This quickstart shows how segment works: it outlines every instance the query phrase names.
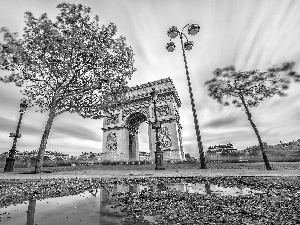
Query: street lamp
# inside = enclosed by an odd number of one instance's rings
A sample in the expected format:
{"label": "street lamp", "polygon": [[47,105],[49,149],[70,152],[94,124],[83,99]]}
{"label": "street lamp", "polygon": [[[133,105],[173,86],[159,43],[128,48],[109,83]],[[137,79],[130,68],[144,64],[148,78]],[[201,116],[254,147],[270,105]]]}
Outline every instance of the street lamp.
{"label": "street lamp", "polygon": [[24,113],[25,113],[27,106],[27,105],[25,101],[23,101],[20,105],[20,115],[16,131],[16,133],[10,133],[10,137],[14,137],[13,142],[13,144],[11,150],[9,151],[9,155],[6,159],[6,163],[5,165],[4,172],[12,172],[13,170],[15,159],[15,155],[17,150],[16,149],[17,140],[21,137],[21,134],[19,132],[22,119]]}
{"label": "street lamp", "polygon": [[160,147],[159,135],[158,134],[159,130],[161,127],[161,123],[158,121],[157,116],[156,105],[157,97],[157,93],[155,89],[156,88],[152,88],[151,96],[153,100],[154,110],[153,108],[154,114],[154,122],[152,125],[152,129],[155,129],[156,135],[156,142],[155,161],[156,167],[155,165],[155,170],[165,170],[163,163],[163,153]]}
{"label": "street lamp", "polygon": [[[199,31],[201,27],[197,24],[188,24],[182,29],[181,33],[177,28],[178,27],[172,26],[167,32],[168,36],[172,39],[176,38],[179,35],[181,42],[182,49],[185,66],[188,85],[191,102],[195,128],[200,158],[201,169],[207,169],[206,164],[205,157],[202,144],[200,130],[198,122],[195,104],[193,95],[192,90],[190,78],[186,59],[185,50],[189,50],[188,51],[192,50],[193,46],[193,42],[188,40],[187,36],[183,33],[183,31],[187,26],[188,28],[188,34],[192,35],[196,35]],[[174,51],[176,47],[174,42],[170,41],[166,46],[166,50],[169,52],[173,52]],[[185,38],[186,42],[183,42],[183,38]]]}

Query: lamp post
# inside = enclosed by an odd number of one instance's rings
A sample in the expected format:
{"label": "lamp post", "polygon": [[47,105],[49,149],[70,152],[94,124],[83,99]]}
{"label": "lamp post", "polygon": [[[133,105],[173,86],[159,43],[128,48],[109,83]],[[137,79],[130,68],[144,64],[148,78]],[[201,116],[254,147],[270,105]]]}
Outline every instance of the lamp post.
{"label": "lamp post", "polygon": [[[181,33],[177,28],[177,27],[173,26],[169,29],[167,33],[168,35],[171,39],[175,38],[179,35],[181,42],[183,57],[185,65],[186,74],[188,85],[191,102],[195,128],[197,138],[197,142],[199,151],[200,159],[201,169],[207,169],[206,164],[205,157],[202,144],[200,130],[198,122],[195,104],[193,95],[189,73],[187,63],[185,51],[186,50],[190,51],[191,50],[193,46],[193,42],[188,40],[187,36],[183,33],[183,31],[188,25],[188,33],[191,35],[195,35],[199,32],[200,28],[201,27],[197,24],[188,24],[182,29]],[[169,52],[173,52],[175,50],[176,46],[174,42],[170,41],[166,46],[166,50]],[[187,41],[183,42],[183,38],[187,39],[185,40]]]}
{"label": "lamp post", "polygon": [[155,170],[165,170],[163,163],[163,152],[161,151],[159,137],[158,133],[160,128],[161,128],[161,123],[158,121],[157,116],[156,105],[157,97],[157,93],[155,89],[156,88],[152,88],[151,96],[153,100],[154,110],[153,108],[154,114],[154,122],[152,125],[152,129],[155,129],[156,137],[156,141],[155,162]]}
{"label": "lamp post", "polygon": [[10,137],[14,137],[13,142],[13,144],[11,150],[9,151],[9,155],[6,159],[6,163],[5,165],[4,172],[12,172],[13,170],[15,159],[15,155],[17,150],[16,149],[17,140],[21,137],[21,134],[19,132],[22,119],[24,113],[25,113],[27,106],[27,105],[25,101],[23,101],[20,105],[20,115],[16,131],[16,133],[10,133]]}

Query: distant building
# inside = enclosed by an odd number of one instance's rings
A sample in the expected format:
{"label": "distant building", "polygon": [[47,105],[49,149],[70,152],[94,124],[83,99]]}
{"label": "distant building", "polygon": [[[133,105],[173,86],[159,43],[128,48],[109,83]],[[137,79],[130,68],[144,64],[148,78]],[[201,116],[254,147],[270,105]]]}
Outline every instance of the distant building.
{"label": "distant building", "polygon": [[101,160],[101,156],[103,153],[86,152],[85,152],[81,152],[83,153],[77,157],[77,159],[82,160],[96,160],[100,161]]}
{"label": "distant building", "polygon": [[[292,142],[288,142],[284,143],[285,142],[280,141],[280,143],[272,145],[268,145],[268,144],[264,142],[264,148],[271,151],[274,150],[300,150],[300,139],[299,139],[295,141],[293,140]],[[255,145],[256,146],[250,146],[244,149],[243,151],[245,152],[249,152],[260,151],[260,150],[259,146]]]}
{"label": "distant building", "polygon": [[225,145],[220,145],[210,146],[206,152],[206,155],[212,157],[218,158],[221,155],[227,155],[234,152],[239,151],[233,147],[233,144],[229,143]]}
{"label": "distant building", "polygon": [[139,151],[139,161],[149,161],[150,159],[150,152]]}
{"label": "distant building", "polygon": [[289,143],[284,143],[281,141],[280,140],[280,144],[282,148],[289,148],[290,144],[289,146]]}
{"label": "distant building", "polygon": [[[44,158],[44,160],[49,160],[53,161],[57,159],[67,160],[71,157],[69,156],[71,155],[63,153],[55,151],[56,152],[50,151],[45,151]],[[38,154],[38,152],[37,150],[33,150],[31,151],[27,151],[21,152],[17,151],[15,155],[15,157],[17,160],[21,160],[31,158],[36,158]]]}

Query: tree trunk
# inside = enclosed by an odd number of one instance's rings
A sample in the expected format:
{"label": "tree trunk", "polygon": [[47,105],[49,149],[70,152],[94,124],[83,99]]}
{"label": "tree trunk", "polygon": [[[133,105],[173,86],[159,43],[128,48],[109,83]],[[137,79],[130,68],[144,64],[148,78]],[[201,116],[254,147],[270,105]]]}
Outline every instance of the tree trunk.
{"label": "tree trunk", "polygon": [[259,144],[262,154],[265,165],[267,170],[272,170],[272,168],[267,157],[266,153],[264,149],[263,143],[257,128],[252,119],[252,116],[246,104],[243,96],[242,95],[238,96],[240,97],[243,105],[246,111],[247,116],[250,123],[256,135],[259,142]]}
{"label": "tree trunk", "polygon": [[38,153],[36,160],[35,170],[34,172],[35,174],[40,173],[42,172],[42,168],[43,158],[44,156],[47,143],[52,124],[55,117],[55,101],[53,105],[50,109],[50,110],[48,118],[44,131],[40,145]]}

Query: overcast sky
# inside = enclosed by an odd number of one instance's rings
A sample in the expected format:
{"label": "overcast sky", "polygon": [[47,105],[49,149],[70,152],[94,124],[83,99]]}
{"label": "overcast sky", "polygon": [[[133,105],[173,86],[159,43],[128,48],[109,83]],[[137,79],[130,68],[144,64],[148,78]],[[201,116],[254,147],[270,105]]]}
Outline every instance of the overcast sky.
{"label": "overcast sky", "polygon": [[[234,147],[242,149],[250,145],[256,145],[258,141],[247,119],[245,112],[232,106],[225,107],[209,97],[204,82],[212,78],[212,71],[217,68],[233,65],[239,70],[265,69],[269,66],[279,64],[285,61],[296,61],[296,71],[300,72],[300,1],[296,0],[218,0],[108,0],[88,1],[64,1],[72,3],[79,3],[91,7],[93,15],[98,15],[102,24],[115,23],[118,28],[118,34],[126,37],[135,54],[135,66],[137,70],[133,75],[130,86],[136,85],[168,77],[172,78],[182,102],[180,110],[183,136],[184,152],[194,153],[198,152],[192,113],[180,43],[178,38],[174,40],[178,48],[172,54],[166,51],[165,46],[168,41],[167,32],[168,28],[174,25],[181,29],[188,23],[198,23],[202,28],[197,36],[190,36],[190,40],[194,41],[194,48],[191,52],[187,52],[187,58],[192,84],[203,143],[205,150],[211,145],[233,143]],[[288,92],[288,97],[282,98],[276,97],[265,101],[256,108],[252,109],[253,119],[259,130],[263,140],[269,144],[273,144],[300,139],[300,84],[293,84]],[[102,152],[102,120],[84,119],[74,114],[65,113],[54,120],[47,146],[47,150],[60,151],[74,155],[79,155],[82,151]],[[0,0],[0,27],[4,26],[15,32],[22,34],[24,26],[24,12],[29,11],[37,17],[46,11],[50,18],[54,18],[58,12],[57,5],[63,1],[29,0]],[[22,97],[18,88],[13,84],[0,83],[0,154],[11,149],[12,138],[8,137],[10,132],[15,132],[19,115],[19,102]],[[21,151],[38,149],[46,121],[48,115],[37,112],[32,108],[27,110],[23,118],[21,129],[22,137],[18,140],[17,149]],[[140,128],[140,146],[142,150],[148,149],[148,140],[145,123]],[[6,74],[0,72],[0,77]]]}

